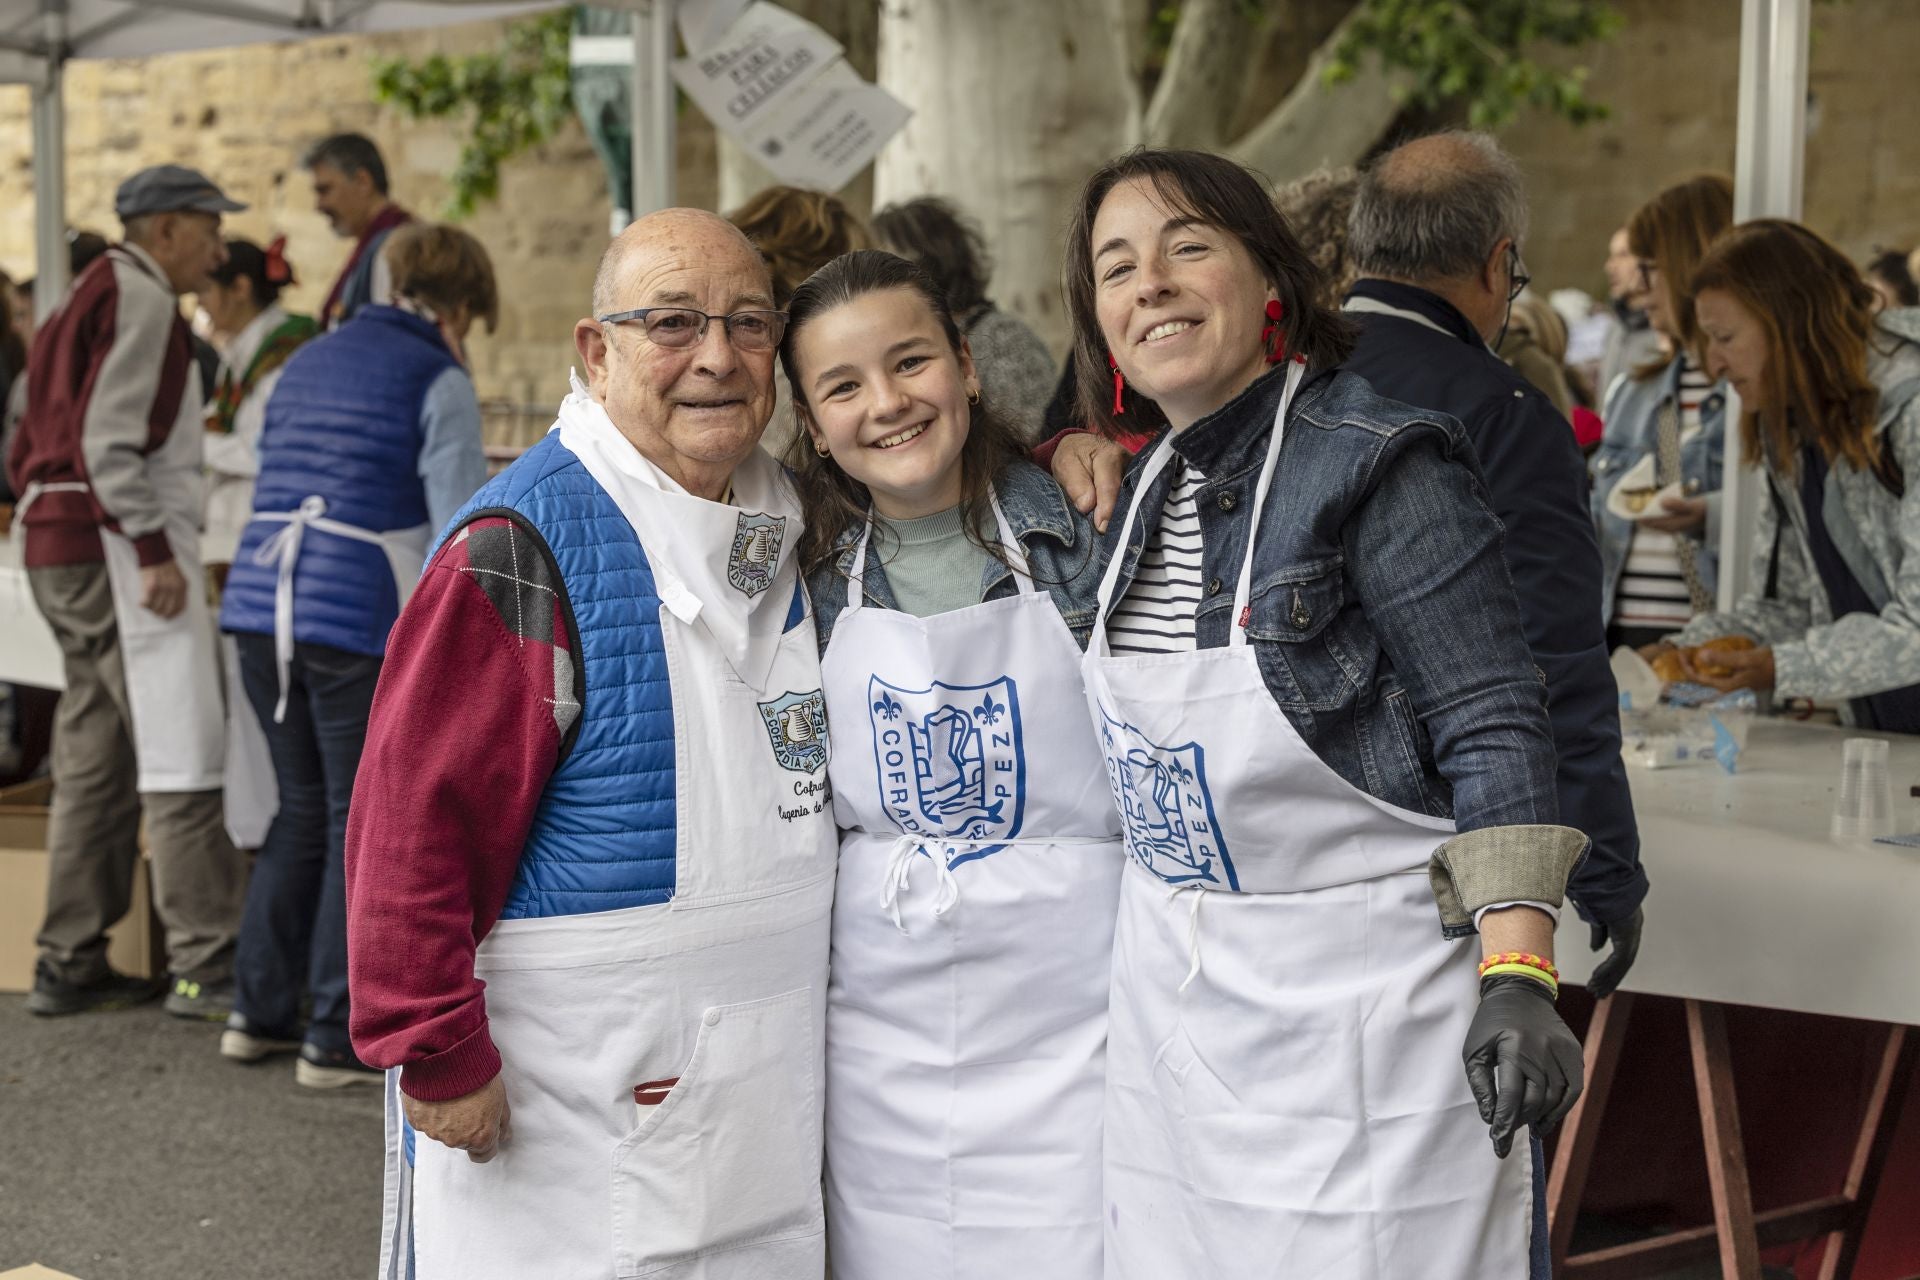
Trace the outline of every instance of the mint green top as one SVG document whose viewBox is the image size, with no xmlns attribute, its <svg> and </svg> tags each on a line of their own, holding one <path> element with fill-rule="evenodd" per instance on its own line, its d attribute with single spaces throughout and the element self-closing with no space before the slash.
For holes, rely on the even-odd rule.
<svg viewBox="0 0 1920 1280">
<path fill-rule="evenodd" d="M 982 584 L 992 557 L 964 534 L 959 505 L 941 512 L 913 520 L 889 521 L 876 517 L 870 554 L 879 556 L 889 585 L 900 610 L 921 618 L 980 604 Z M 989 527 L 985 533 L 990 544 L 997 542 Z"/>
</svg>

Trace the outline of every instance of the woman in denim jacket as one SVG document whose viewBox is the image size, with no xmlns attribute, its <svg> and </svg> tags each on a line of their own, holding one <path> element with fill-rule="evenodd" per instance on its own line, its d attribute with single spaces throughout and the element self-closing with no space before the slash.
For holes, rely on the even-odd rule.
<svg viewBox="0 0 1920 1280">
<path fill-rule="evenodd" d="M 1605 391 L 1603 439 L 1593 459 L 1591 500 L 1602 556 L 1602 606 L 1611 645 L 1645 645 L 1674 630 L 1711 600 L 1717 581 L 1720 498 L 1725 432 L 1726 388 L 1704 373 L 1698 353 L 1699 337 L 1688 281 L 1706 249 L 1732 223 L 1732 187 L 1723 175 L 1702 175 L 1664 190 L 1634 213 L 1627 226 L 1630 248 L 1639 260 L 1639 292 L 1635 299 L 1674 354 L 1669 361 L 1624 373 Z M 1623 481 L 1636 490 L 1680 485 L 1680 496 L 1663 496 L 1661 514 L 1629 519 L 1609 507 L 1609 498 Z M 1662 433 L 1668 433 L 1678 459 L 1661 457 Z"/>
<path fill-rule="evenodd" d="M 783 358 L 810 450 L 794 450 L 806 524 L 800 547 L 820 634 L 834 814 L 841 831 L 826 1022 L 826 1189 L 833 1270 L 838 1280 L 889 1280 L 906 1270 L 958 1278 L 1044 1274 L 1056 1280 L 1101 1280 L 1101 1119 L 1109 973 L 1123 850 L 1098 744 L 1085 715 L 1078 665 L 1092 610 L 1094 535 L 1046 474 L 1026 460 L 1012 428 L 981 403 L 979 372 L 944 297 L 921 268 L 889 253 L 860 250 L 830 262 L 793 293 Z"/>
<path fill-rule="evenodd" d="M 1088 182 L 1070 236 L 1066 279 L 1083 416 L 1104 431 L 1156 429 L 1157 438 L 1130 463 L 1101 551 L 1103 580 L 1084 672 L 1129 850 L 1114 952 L 1105 1147 L 1109 1277 L 1337 1275 L 1353 1280 L 1545 1275 L 1537 1144 L 1504 1161 L 1518 1128 L 1549 1129 L 1579 1095 L 1580 1048 L 1555 1011 L 1551 918 L 1586 838 L 1558 824 L 1550 731 L 1491 510 L 1457 422 L 1383 399 L 1338 366 L 1353 340 L 1344 318 L 1319 303 L 1317 273 L 1254 176 L 1216 155 L 1144 150 L 1114 160 Z"/>
<path fill-rule="evenodd" d="M 1846 256 L 1797 223 L 1762 219 L 1741 226 L 1720 240 L 1693 277 L 1709 368 L 1741 394 L 1743 456 L 1763 465 L 1770 499 L 1761 509 L 1752 549 L 1755 587 L 1732 611 L 1698 616 L 1676 639 L 1686 646 L 1729 634 L 1751 638 L 1758 648 L 1715 655 L 1716 671 L 1702 671 L 1682 657 L 1693 679 L 1723 689 L 1746 688 L 1837 703 L 1850 725 L 1909 733 L 1920 732 L 1920 309 L 1876 310 L 1875 294 Z"/>
</svg>

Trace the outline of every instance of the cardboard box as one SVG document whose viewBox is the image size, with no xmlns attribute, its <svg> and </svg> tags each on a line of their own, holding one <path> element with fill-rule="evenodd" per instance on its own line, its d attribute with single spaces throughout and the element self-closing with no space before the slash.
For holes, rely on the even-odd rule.
<svg viewBox="0 0 1920 1280">
<path fill-rule="evenodd" d="M 47 832 L 51 784 L 43 778 L 0 790 L 0 993 L 30 991 L 37 950 L 34 939 L 44 916 L 47 887 Z M 152 910 L 148 859 L 142 856 L 135 866 L 132 903 L 126 916 L 109 930 L 109 961 L 117 970 L 135 976 L 152 977 L 164 974 L 163 936 Z"/>
</svg>

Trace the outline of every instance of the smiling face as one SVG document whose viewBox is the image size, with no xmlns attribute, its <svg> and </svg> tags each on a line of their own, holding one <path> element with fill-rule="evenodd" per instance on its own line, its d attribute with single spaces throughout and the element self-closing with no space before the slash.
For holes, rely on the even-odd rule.
<svg viewBox="0 0 1920 1280">
<path fill-rule="evenodd" d="M 1768 411 L 1766 370 L 1768 359 L 1768 337 L 1759 318 L 1724 289 L 1704 288 L 1694 300 L 1696 318 L 1705 342 L 1705 366 L 1709 376 L 1725 380 L 1739 394 L 1744 409 L 1761 414 Z"/>
<path fill-rule="evenodd" d="M 358 237 L 378 211 L 385 199 L 376 189 L 371 172 L 363 170 L 349 175 L 333 164 L 323 161 L 314 163 L 310 171 L 316 211 L 325 216 L 336 235 L 348 238 Z"/>
<path fill-rule="evenodd" d="M 965 342 L 956 352 L 932 308 L 914 289 L 902 287 L 871 291 L 810 317 L 790 344 L 796 373 L 805 396 L 807 429 L 817 448 L 827 448 L 836 464 L 870 491 L 876 512 L 891 520 L 913 519 L 947 510 L 962 501 L 961 455 L 971 426 L 970 396 L 978 395 L 978 379 Z"/>
<path fill-rule="evenodd" d="M 702 492 L 716 474 L 723 490 L 726 476 L 757 444 L 773 411 L 773 350 L 741 351 L 733 344 L 722 321 L 708 321 L 705 334 L 690 346 L 673 348 L 650 342 L 638 321 L 610 325 L 582 319 L 574 332 L 591 391 L 620 432 L 647 458 L 691 492 Z M 658 306 L 690 308 L 713 316 L 774 307 L 765 262 L 739 232 L 714 215 L 676 208 L 647 216 L 624 231 L 616 286 L 600 301 L 603 313 Z"/>
<path fill-rule="evenodd" d="M 1238 238 L 1179 210 L 1146 179 L 1130 179 L 1115 186 L 1102 203 L 1092 225 L 1094 301 L 1100 328 L 1114 361 L 1134 390 L 1156 402 L 1176 431 L 1224 405 L 1268 368 L 1267 351 L 1261 339 L 1267 301 L 1278 296 Z"/>
</svg>

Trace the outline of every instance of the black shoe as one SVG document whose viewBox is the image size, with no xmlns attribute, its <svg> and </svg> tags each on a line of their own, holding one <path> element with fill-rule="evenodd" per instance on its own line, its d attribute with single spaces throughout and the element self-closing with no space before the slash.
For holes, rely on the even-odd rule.
<svg viewBox="0 0 1920 1280">
<path fill-rule="evenodd" d="M 235 987 L 231 977 L 210 982 L 175 976 L 163 1006 L 167 1013 L 182 1019 L 225 1022 L 233 1011 Z"/>
<path fill-rule="evenodd" d="M 33 986 L 26 1003 L 30 1013 L 43 1016 L 60 1016 L 85 1012 L 106 1011 L 130 1008 L 149 1002 L 161 994 L 162 986 L 153 980 L 133 977 L 110 970 L 101 978 L 82 984 L 63 980 L 48 962 L 42 958 L 36 965 Z"/>
<path fill-rule="evenodd" d="M 307 1041 L 300 1046 L 295 1076 L 297 1084 L 314 1089 L 330 1089 L 362 1084 L 381 1084 L 384 1078 L 383 1070 L 365 1065 L 351 1051 L 329 1051 Z"/>
<path fill-rule="evenodd" d="M 222 1055 L 232 1060 L 243 1062 L 255 1062 L 276 1053 L 297 1051 L 302 1043 L 298 1033 L 278 1033 L 254 1023 L 236 1010 L 229 1015 L 219 1046 Z"/>
</svg>

